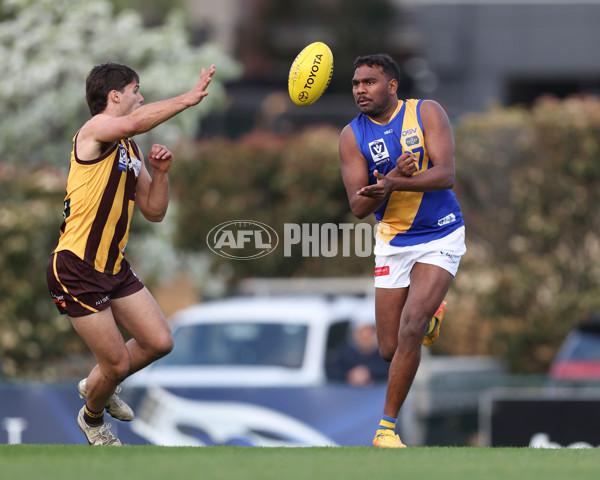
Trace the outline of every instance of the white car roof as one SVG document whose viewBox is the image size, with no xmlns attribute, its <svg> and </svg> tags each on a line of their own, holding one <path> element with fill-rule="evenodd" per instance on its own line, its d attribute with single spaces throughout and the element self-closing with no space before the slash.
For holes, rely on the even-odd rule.
<svg viewBox="0 0 600 480">
<path fill-rule="evenodd" d="M 286 296 L 262 297 L 235 297 L 222 300 L 211 301 L 189 307 L 182 310 L 173 315 L 172 320 L 176 326 L 221 321 L 254 322 L 260 320 L 264 322 L 301 321 L 308 324 L 337 321 L 341 318 L 349 319 L 369 301 L 364 298 L 348 297 L 337 297 L 329 298 L 321 296 Z"/>
</svg>

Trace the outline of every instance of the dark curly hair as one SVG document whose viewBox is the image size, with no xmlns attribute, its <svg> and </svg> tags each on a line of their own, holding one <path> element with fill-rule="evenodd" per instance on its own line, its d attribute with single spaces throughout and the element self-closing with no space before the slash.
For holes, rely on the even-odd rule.
<svg viewBox="0 0 600 480">
<path fill-rule="evenodd" d="M 370 55 L 360 56 L 356 58 L 353 65 L 355 70 L 361 66 L 366 65 L 369 67 L 378 66 L 382 68 L 384 74 L 387 76 L 388 80 L 394 79 L 399 82 L 400 80 L 400 69 L 397 63 L 387 54 L 372 54 Z"/>
</svg>

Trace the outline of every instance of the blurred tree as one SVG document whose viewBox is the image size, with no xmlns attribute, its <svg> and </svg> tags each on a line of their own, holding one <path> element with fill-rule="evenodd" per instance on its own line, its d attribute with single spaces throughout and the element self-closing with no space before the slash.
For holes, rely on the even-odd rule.
<svg viewBox="0 0 600 480">
<path fill-rule="evenodd" d="M 133 9 L 139 12 L 143 18 L 145 25 L 149 26 L 162 24 L 172 9 L 178 9 L 183 10 L 185 6 L 185 0 L 153 0 L 149 2 L 145 0 L 109 0 L 115 6 L 115 10 L 117 13 L 128 9 Z"/>
<path fill-rule="evenodd" d="M 111 2 L 103 0 L 72 2 L 64 0 L 2 0 L 0 4 L 0 67 L 3 73 L 0 79 L 0 308 L 0 355 L 6 376 L 33 374 L 38 377 L 49 378 L 56 373 L 53 360 L 80 352 L 83 345 L 72 329 L 67 318 L 58 314 L 48 294 L 45 277 L 45 267 L 49 254 L 57 240 L 61 214 L 72 137 L 89 115 L 85 101 L 85 78 L 93 65 L 107 61 L 124 62 L 135 68 L 141 76 L 143 94 L 148 102 L 179 94 L 192 86 L 199 76 L 201 68 L 216 63 L 218 71 L 211 84 L 209 95 L 198 109 L 191 109 L 151 133 L 135 138 L 147 147 L 156 138 L 169 145 L 184 136 L 195 137 L 199 117 L 223 103 L 225 95 L 222 82 L 240 73 L 239 65 L 213 45 L 194 47 L 188 43 L 183 12 L 172 10 L 161 27 L 145 28 L 138 13 L 124 9 L 115 14 Z M 150 229 L 147 222 L 139 222 L 135 216 L 131 229 Z"/>
<path fill-rule="evenodd" d="M 600 215 L 596 207 L 600 202 L 600 142 L 600 99 L 593 97 L 575 97 L 563 101 L 543 97 L 529 110 L 518 108 L 495 108 L 484 114 L 465 116 L 456 127 L 457 194 L 462 206 L 467 225 L 468 250 L 452 290 L 460 301 L 456 308 L 463 321 L 457 323 L 452 346 L 445 342 L 446 347 L 460 351 L 487 350 L 505 358 L 511 371 L 544 373 L 558 346 L 569 330 L 589 313 L 600 308 Z M 452 335 L 454 324 L 447 322 L 444 333 Z"/>
<path fill-rule="evenodd" d="M 176 216 L 175 239 L 177 247 L 188 250 L 209 252 L 213 274 L 228 278 L 232 284 L 241 278 L 256 276 L 294 277 L 301 276 L 369 276 L 373 262 L 369 251 L 365 257 L 356 257 L 353 242 L 351 252 L 342 258 L 343 239 L 340 234 L 335 245 L 339 253 L 335 258 L 323 257 L 320 242 L 314 256 L 303 256 L 300 246 L 294 248 L 291 256 L 284 256 L 284 227 L 286 223 L 315 225 L 319 228 L 326 223 L 358 223 L 350 211 L 340 174 L 337 150 L 339 130 L 328 126 L 308 128 L 298 135 L 282 136 L 258 132 L 249 134 L 236 143 L 226 140 L 216 140 L 200 143 L 196 152 L 188 160 L 175 163 L 172 170 L 173 196 L 179 200 Z M 273 253 L 256 261 L 233 261 L 219 257 L 207 250 L 207 235 L 212 228 L 224 222 L 242 219 L 262 222 L 274 228 L 279 237 L 280 245 Z M 334 248 L 332 238 L 321 244 L 325 248 Z M 354 231 L 349 233 L 352 243 Z"/>
<path fill-rule="evenodd" d="M 67 317 L 60 316 L 53 305 L 46 286 L 45 267 L 50 252 L 56 243 L 60 216 L 59 209 L 64 192 L 66 178 L 56 170 L 37 168 L 25 168 L 0 164 L 0 265 L 0 353 L 5 375 L 12 376 L 17 373 L 34 372 L 39 376 L 47 374 L 50 368 L 49 361 L 75 352 L 84 345 L 76 337 Z"/>
<path fill-rule="evenodd" d="M 189 44 L 185 26 L 185 14 L 179 10 L 171 10 L 160 27 L 145 28 L 140 15 L 132 10 L 123 10 L 116 14 L 108 0 L 89 0 L 85 2 L 72 2 L 68 0 L 4 0 L 0 5 L 0 69 L 3 73 L 0 80 L 0 157 L 4 162 L 33 163 L 43 161 L 67 167 L 66 159 L 71 147 L 71 140 L 76 131 L 89 116 L 85 102 L 85 78 L 94 65 L 108 61 L 125 63 L 136 69 L 141 78 L 141 90 L 148 103 L 178 94 L 191 87 L 198 77 L 201 69 L 215 62 L 217 71 L 210 88 L 210 94 L 200 108 L 189 110 L 151 132 L 138 138 L 145 151 L 156 137 L 163 143 L 172 144 L 180 135 L 195 136 L 199 119 L 225 101 L 224 81 L 240 74 L 240 67 L 216 46 L 207 44 L 198 48 Z"/>
</svg>

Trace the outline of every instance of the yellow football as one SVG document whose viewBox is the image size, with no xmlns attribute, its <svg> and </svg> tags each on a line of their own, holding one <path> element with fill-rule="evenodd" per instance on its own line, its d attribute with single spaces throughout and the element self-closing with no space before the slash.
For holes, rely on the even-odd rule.
<svg viewBox="0 0 600 480">
<path fill-rule="evenodd" d="M 288 85 L 288 89 L 291 100 L 297 105 L 302 106 L 306 106 L 312 104 L 322 95 L 329 85 L 333 72 L 333 56 L 331 51 L 327 45 L 322 42 L 315 42 L 305 47 L 297 56 L 292 64 L 289 72 Z"/>
</svg>

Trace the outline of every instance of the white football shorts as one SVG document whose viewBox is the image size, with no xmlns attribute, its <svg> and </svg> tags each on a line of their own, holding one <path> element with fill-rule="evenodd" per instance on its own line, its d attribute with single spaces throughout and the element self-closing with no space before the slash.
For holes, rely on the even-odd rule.
<svg viewBox="0 0 600 480">
<path fill-rule="evenodd" d="M 446 270 L 455 276 L 462 256 L 466 252 L 465 239 L 465 226 L 460 227 L 445 237 L 422 244 L 412 246 L 400 247 L 390 246 L 377 237 L 374 251 L 375 255 L 375 279 L 374 284 L 375 288 L 404 288 L 410 285 L 410 277 L 413 266 L 417 263 L 423 263 L 436 265 Z"/>
</svg>

